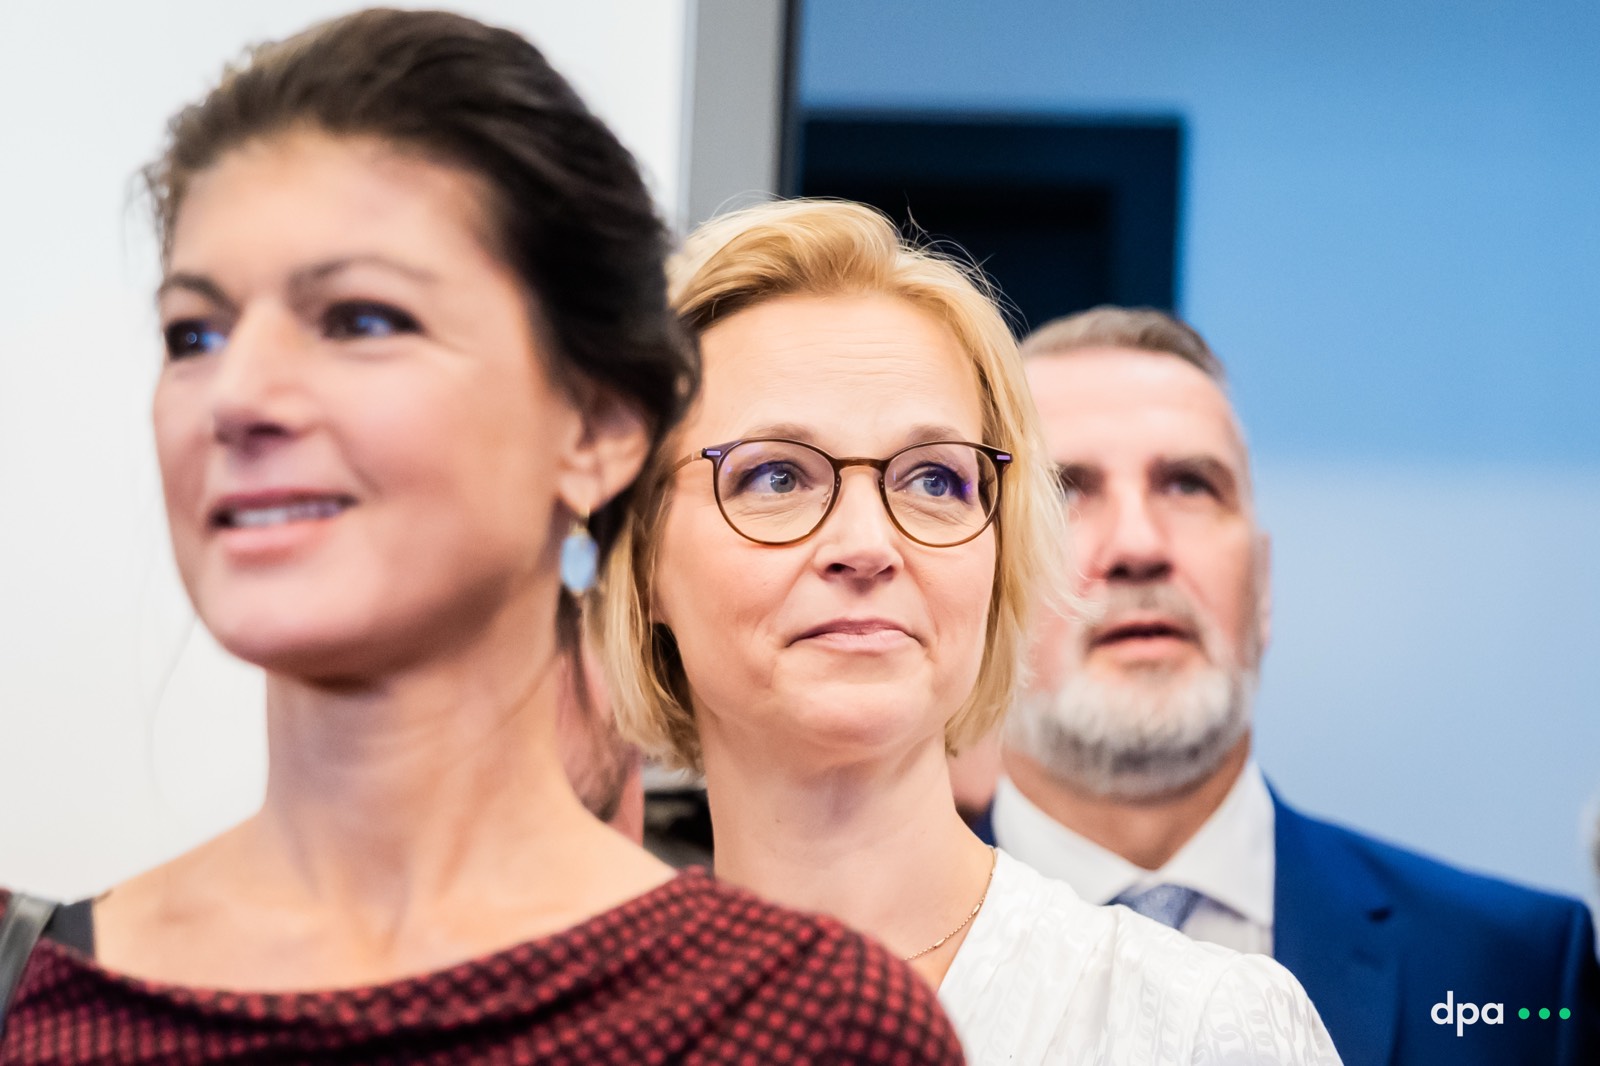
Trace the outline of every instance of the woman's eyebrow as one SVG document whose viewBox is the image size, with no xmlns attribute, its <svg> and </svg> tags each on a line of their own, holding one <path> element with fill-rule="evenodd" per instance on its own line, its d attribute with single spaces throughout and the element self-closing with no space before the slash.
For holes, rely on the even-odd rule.
<svg viewBox="0 0 1600 1066">
<path fill-rule="evenodd" d="M 423 284 L 437 283 L 437 275 L 425 269 L 379 254 L 360 254 L 323 261 L 294 271 L 289 278 L 289 291 L 300 294 L 340 272 L 359 266 L 371 266 L 397 273 Z M 192 292 L 228 310 L 236 310 L 235 304 L 214 280 L 204 275 L 181 271 L 166 275 L 156 290 L 157 301 L 171 291 L 187 291 Z"/>
<path fill-rule="evenodd" d="M 290 276 L 287 288 L 294 302 L 304 302 L 311 296 L 319 285 L 345 271 L 359 267 L 371 267 L 391 272 L 423 285 L 431 285 L 438 281 L 437 275 L 425 269 L 379 254 L 361 254 L 333 259 L 313 264 L 295 271 Z"/>
<path fill-rule="evenodd" d="M 766 424 L 749 428 L 740 435 L 739 439 L 778 438 L 789 439 L 811 444 L 817 444 L 817 434 L 808 427 L 795 423 L 783 422 Z M 899 436 L 901 448 L 934 441 L 964 441 L 965 437 L 963 433 L 947 425 L 939 424 L 917 424 Z"/>
<path fill-rule="evenodd" d="M 737 439 L 782 438 L 810 444 L 815 443 L 815 434 L 808 428 L 797 423 L 770 423 L 752 427 L 742 432 Z"/>
<path fill-rule="evenodd" d="M 290 287 L 300 287 L 322 281 L 343 271 L 360 266 L 371 266 L 395 272 L 419 282 L 429 284 L 437 282 L 437 275 L 423 268 L 380 254 L 372 253 L 340 257 L 311 265 L 295 271 L 290 277 Z"/>
<path fill-rule="evenodd" d="M 217 283 L 204 275 L 182 272 L 178 272 L 165 276 L 156 290 L 155 299 L 158 304 L 163 297 L 174 291 L 185 291 L 194 293 L 211 302 L 229 311 L 236 310 L 234 303 Z"/>
<path fill-rule="evenodd" d="M 967 441 L 966 434 L 948 425 L 942 424 L 919 424 L 910 428 L 902 437 L 902 443 L 907 446 L 936 441 Z"/>
</svg>

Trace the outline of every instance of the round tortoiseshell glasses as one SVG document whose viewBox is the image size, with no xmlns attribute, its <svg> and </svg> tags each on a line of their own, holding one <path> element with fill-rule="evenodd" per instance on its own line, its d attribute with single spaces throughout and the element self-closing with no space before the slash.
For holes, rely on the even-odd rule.
<svg viewBox="0 0 1600 1066">
<path fill-rule="evenodd" d="M 833 456 L 812 445 L 784 438 L 755 438 L 708 447 L 677 462 L 674 471 L 702 458 L 711 461 L 715 499 L 725 520 L 741 537 L 772 546 L 793 544 L 808 538 L 825 522 L 839 498 L 842 471 L 849 466 L 869 466 L 877 471 L 880 496 L 893 525 L 909 539 L 929 547 L 953 547 L 976 538 L 994 519 L 998 510 L 1002 475 L 1013 457 L 1002 449 L 961 441 L 936 441 L 914 444 L 883 459 Z"/>
</svg>

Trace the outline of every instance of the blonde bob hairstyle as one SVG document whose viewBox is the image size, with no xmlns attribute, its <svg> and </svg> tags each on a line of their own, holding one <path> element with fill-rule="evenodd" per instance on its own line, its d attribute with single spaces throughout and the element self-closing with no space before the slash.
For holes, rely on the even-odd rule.
<svg viewBox="0 0 1600 1066">
<path fill-rule="evenodd" d="M 838 201 L 796 200 L 763 204 L 715 218 L 690 235 L 682 253 L 669 264 L 670 300 L 696 336 L 739 311 L 784 296 L 847 297 L 885 295 L 903 299 L 945 324 L 972 360 L 981 390 L 984 426 L 982 442 L 1007 449 L 1015 458 L 1004 476 L 1000 510 L 995 522 L 997 561 L 979 678 L 966 701 L 946 725 L 946 747 L 958 752 L 996 726 L 1024 677 L 1030 620 L 1043 599 L 1061 587 L 1065 525 L 1054 469 L 1049 462 L 1015 342 L 982 275 L 975 268 L 936 251 L 905 242 L 889 218 L 864 205 Z M 686 677 L 672 633 L 649 612 L 661 530 L 670 499 L 670 470 L 682 446 L 658 449 L 622 517 L 619 535 L 588 617 L 602 652 L 618 725 L 623 735 L 671 766 L 699 770 L 702 756 Z"/>
</svg>

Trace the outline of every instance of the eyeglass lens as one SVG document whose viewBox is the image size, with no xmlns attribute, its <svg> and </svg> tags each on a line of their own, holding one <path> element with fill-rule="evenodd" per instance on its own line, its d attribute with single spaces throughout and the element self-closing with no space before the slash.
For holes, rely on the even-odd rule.
<svg viewBox="0 0 1600 1066">
<path fill-rule="evenodd" d="M 826 455 L 808 446 L 792 442 L 756 440 L 739 443 L 724 453 L 718 472 L 717 493 L 725 517 L 743 536 L 770 544 L 801 539 L 815 529 L 827 514 L 835 483 L 833 464 Z M 988 522 L 995 501 L 996 466 L 987 454 L 965 443 L 935 443 L 913 447 L 892 457 L 883 475 L 884 492 L 892 518 L 910 537 L 932 546 L 956 544 L 972 536 Z"/>
</svg>

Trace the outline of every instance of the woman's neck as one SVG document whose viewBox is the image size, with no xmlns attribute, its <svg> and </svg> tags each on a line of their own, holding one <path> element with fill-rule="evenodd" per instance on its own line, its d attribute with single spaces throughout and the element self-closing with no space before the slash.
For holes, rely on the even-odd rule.
<svg viewBox="0 0 1600 1066">
<path fill-rule="evenodd" d="M 552 647 L 531 654 L 520 671 L 495 670 L 469 656 L 434 664 L 357 689 L 334 691 L 279 677 L 268 680 L 269 773 L 265 801 L 256 821 L 262 850 L 280 852 L 283 888 L 342 907 L 401 906 L 400 896 L 445 900 L 456 882 L 472 882 L 502 866 L 508 854 L 523 853 L 576 824 L 581 813 L 562 772 L 554 738 L 555 698 L 562 673 Z"/>
<path fill-rule="evenodd" d="M 553 640 L 533 640 L 493 641 L 368 684 L 330 687 L 274 675 L 268 682 L 269 782 L 263 808 L 247 822 L 168 864 L 119 886 L 96 906 L 97 948 L 106 965 L 144 977 L 199 985 L 269 989 L 350 986 L 426 972 L 568 927 L 669 880 L 671 871 L 585 812 L 568 783 L 556 745 L 557 700 L 564 677 Z"/>
<path fill-rule="evenodd" d="M 724 749 L 714 737 L 705 737 L 706 780 L 716 842 L 717 876 L 786 906 L 828 914 L 884 943 L 899 956 L 912 956 L 948 934 L 970 913 L 984 891 L 992 865 L 992 853 L 966 827 L 955 810 L 941 738 L 935 737 L 896 757 L 806 767 L 791 750 L 766 752 L 764 758 Z M 937 986 L 966 933 L 964 929 L 939 949 L 918 959 L 912 966 Z"/>
</svg>

